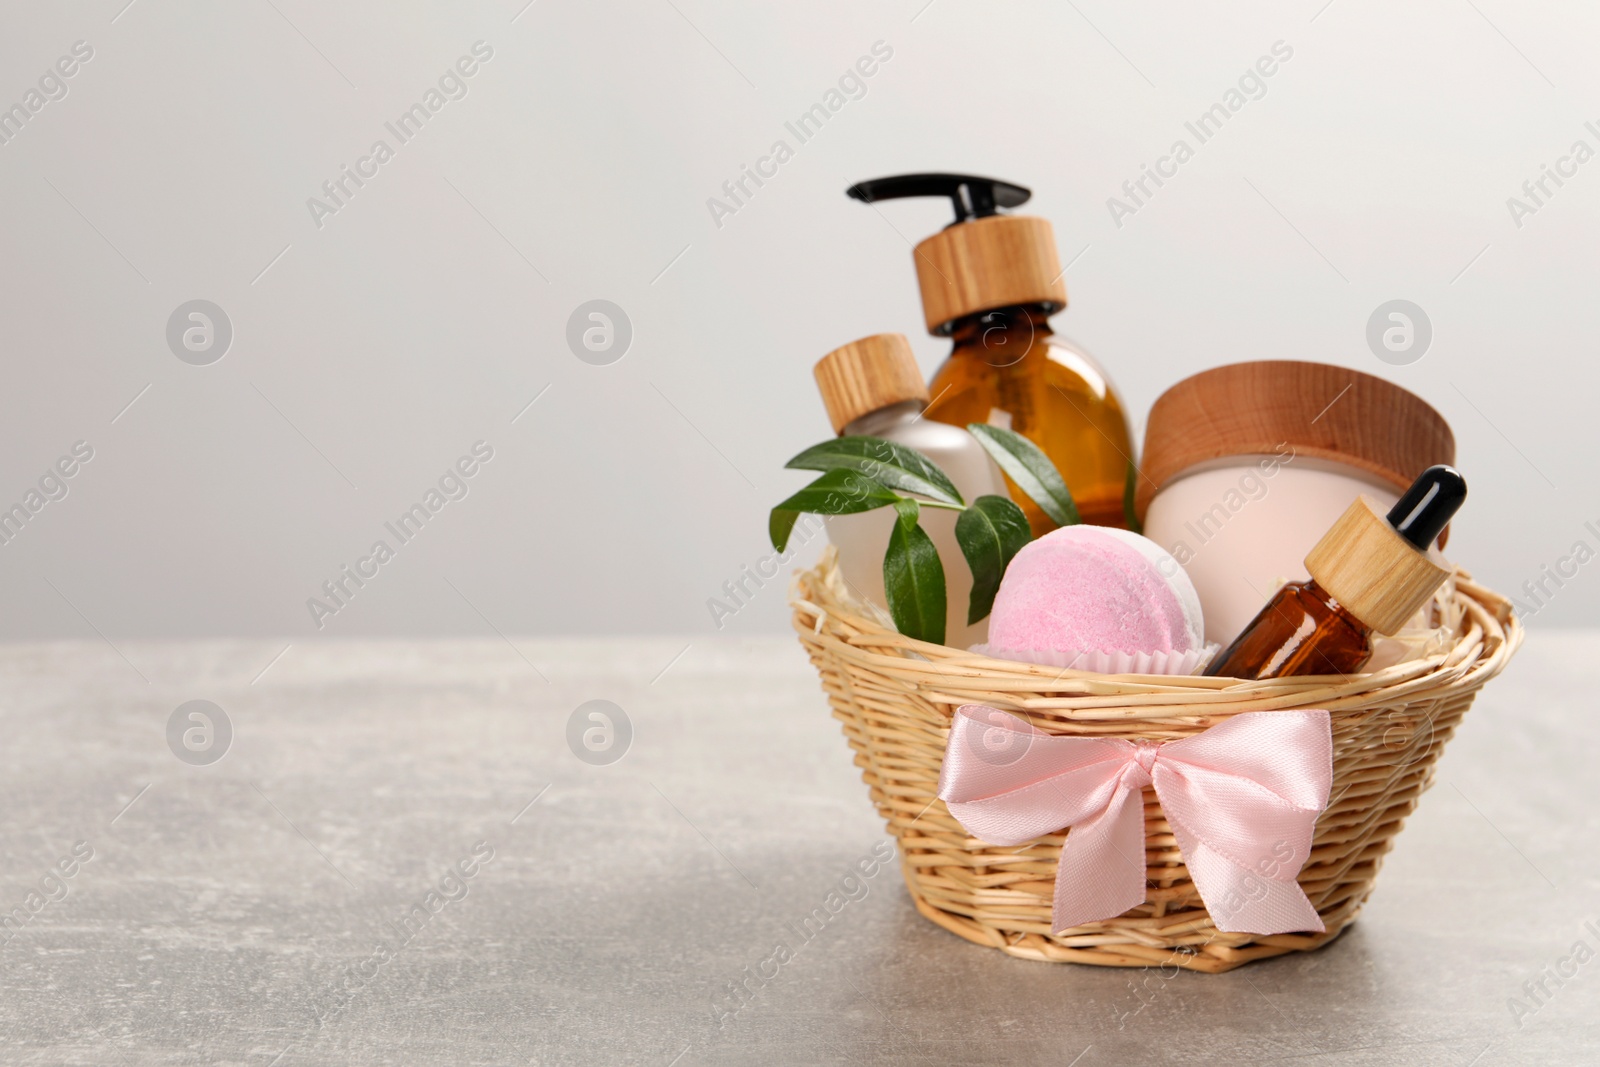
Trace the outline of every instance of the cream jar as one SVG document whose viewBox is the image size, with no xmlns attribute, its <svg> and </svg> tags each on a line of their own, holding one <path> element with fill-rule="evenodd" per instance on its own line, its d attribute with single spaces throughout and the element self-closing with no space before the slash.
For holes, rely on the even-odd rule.
<svg viewBox="0 0 1600 1067">
<path fill-rule="evenodd" d="M 1454 463 L 1454 437 L 1442 416 L 1417 396 L 1383 379 L 1336 366 L 1294 361 L 1264 361 L 1224 366 L 1198 374 L 1175 385 L 1159 398 L 1150 413 L 1135 504 L 1145 535 L 1172 554 L 1190 576 L 1202 604 L 1207 640 L 1226 644 L 1251 621 L 1279 584 L 1307 579 L 1304 556 L 1361 493 L 1390 508 L 1419 472 L 1436 463 Z"/>
</svg>

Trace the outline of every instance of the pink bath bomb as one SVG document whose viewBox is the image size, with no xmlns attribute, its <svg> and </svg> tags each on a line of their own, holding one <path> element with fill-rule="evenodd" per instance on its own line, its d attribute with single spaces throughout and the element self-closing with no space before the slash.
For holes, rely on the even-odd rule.
<svg viewBox="0 0 1600 1067">
<path fill-rule="evenodd" d="M 1103 527 L 1080 525 L 1060 528 L 1025 546 L 1010 562 L 993 603 L 988 644 L 995 650 L 1030 650 L 1066 652 L 1184 653 L 1204 646 L 1200 601 L 1189 578 L 1177 561 L 1153 541 L 1128 531 Z"/>
</svg>

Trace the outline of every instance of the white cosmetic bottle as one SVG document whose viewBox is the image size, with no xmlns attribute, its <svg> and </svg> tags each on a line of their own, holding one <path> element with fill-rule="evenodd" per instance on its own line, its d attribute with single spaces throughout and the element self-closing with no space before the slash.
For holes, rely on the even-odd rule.
<svg viewBox="0 0 1600 1067">
<path fill-rule="evenodd" d="M 871 436 L 885 439 L 920 452 L 947 474 L 967 505 L 982 495 L 1008 496 L 1000 472 L 979 443 L 966 430 L 922 417 L 930 398 L 907 339 L 899 333 L 868 336 L 828 353 L 813 370 L 835 432 L 842 436 Z M 840 571 L 857 596 L 887 610 L 882 563 L 896 515 L 892 507 L 859 514 L 824 517 L 829 540 L 837 548 Z M 973 578 L 954 534 L 957 511 L 924 507 L 919 521 L 937 549 L 945 572 L 947 604 L 945 637 L 947 645 L 964 648 L 987 640 L 987 618 L 969 627 L 966 622 Z"/>
</svg>

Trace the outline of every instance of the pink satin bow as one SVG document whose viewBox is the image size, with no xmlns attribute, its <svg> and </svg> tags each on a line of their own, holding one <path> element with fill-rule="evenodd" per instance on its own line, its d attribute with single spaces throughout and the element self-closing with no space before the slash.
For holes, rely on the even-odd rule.
<svg viewBox="0 0 1600 1067">
<path fill-rule="evenodd" d="M 1316 817 L 1326 807 L 1333 774 L 1330 717 L 1326 710 L 1242 712 L 1192 737 L 1166 743 L 1049 735 L 1008 713 L 978 704 L 958 708 L 950 730 L 938 795 L 965 830 L 987 843 L 1010 847 L 1071 826 L 1056 874 L 1052 932 L 1117 916 L 1144 902 L 1146 882 L 1143 787 L 1152 784 L 1201 898 L 1218 930 L 1262 935 L 1326 929 L 1295 878 L 1309 855 Z"/>
</svg>

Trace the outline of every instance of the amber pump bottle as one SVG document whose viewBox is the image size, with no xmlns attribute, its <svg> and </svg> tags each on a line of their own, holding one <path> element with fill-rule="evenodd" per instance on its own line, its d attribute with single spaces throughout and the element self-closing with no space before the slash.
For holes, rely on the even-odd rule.
<svg viewBox="0 0 1600 1067">
<path fill-rule="evenodd" d="M 1205 673 L 1210 676 L 1261 679 L 1300 675 L 1354 674 L 1371 658 L 1371 633 L 1394 634 L 1424 605 L 1451 572 L 1427 556 L 1428 549 L 1466 499 L 1466 482 L 1453 467 L 1438 465 L 1426 469 L 1384 517 L 1366 495 L 1357 499 L 1304 559 L 1312 580 L 1285 584 Z"/>
<path fill-rule="evenodd" d="M 959 174 L 910 174 L 864 181 L 847 190 L 848 196 L 868 203 L 908 197 L 949 197 L 957 220 L 916 246 L 914 258 L 927 328 L 932 335 L 951 337 L 954 349 L 930 382 L 927 417 L 950 424 L 989 423 L 1011 429 L 1037 444 L 1061 471 L 1085 523 L 1125 527 L 1124 491 L 1134 454 L 1122 401 L 1104 371 L 1084 350 L 1053 334 L 1048 318 L 1066 307 L 1067 296 L 1051 224 L 1043 218 L 1000 214 L 998 209 L 1019 207 L 1032 196 L 1029 189 L 999 180 Z M 1009 494 L 1026 512 L 1036 537 L 1056 525 L 1008 479 Z"/>
</svg>

